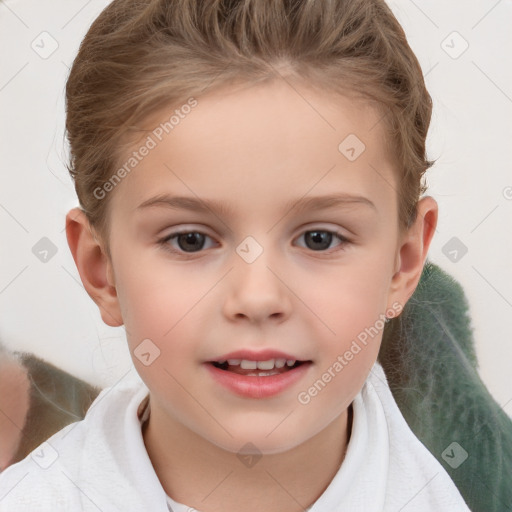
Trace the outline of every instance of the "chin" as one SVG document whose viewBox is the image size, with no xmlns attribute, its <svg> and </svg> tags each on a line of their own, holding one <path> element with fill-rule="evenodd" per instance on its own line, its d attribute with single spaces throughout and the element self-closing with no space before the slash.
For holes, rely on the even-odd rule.
<svg viewBox="0 0 512 512">
<path fill-rule="evenodd" d="M 236 433 L 231 430 L 233 437 L 226 436 L 222 439 L 214 438 L 207 438 L 208 441 L 221 449 L 232 453 L 238 456 L 247 455 L 269 455 L 283 453 L 295 448 L 310 439 L 303 434 L 300 438 L 283 429 L 281 435 L 268 435 L 276 425 L 271 428 L 264 427 L 256 433 L 253 428 L 243 432 Z"/>
</svg>

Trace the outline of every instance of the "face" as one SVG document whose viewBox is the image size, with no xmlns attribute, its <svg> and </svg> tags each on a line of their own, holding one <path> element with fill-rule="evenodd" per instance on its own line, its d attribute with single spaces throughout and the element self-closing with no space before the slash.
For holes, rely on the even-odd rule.
<svg viewBox="0 0 512 512">
<path fill-rule="evenodd" d="M 179 426 L 233 453 L 250 441 L 263 453 L 275 453 L 301 445 L 341 416 L 359 391 L 377 357 L 386 313 L 399 308 L 390 286 L 396 267 L 399 240 L 396 181 L 384 144 L 378 115 L 368 105 L 328 93 L 279 81 L 251 87 L 233 87 L 199 97 L 196 104 L 160 142 L 153 132 L 148 132 L 156 143 L 112 192 L 110 245 L 112 267 L 110 273 L 136 368 L 151 391 L 152 415 L 164 424 Z M 169 119 L 172 112 L 162 110 L 143 123 L 150 131 Z M 300 362 L 291 367 L 282 359 Z"/>
</svg>

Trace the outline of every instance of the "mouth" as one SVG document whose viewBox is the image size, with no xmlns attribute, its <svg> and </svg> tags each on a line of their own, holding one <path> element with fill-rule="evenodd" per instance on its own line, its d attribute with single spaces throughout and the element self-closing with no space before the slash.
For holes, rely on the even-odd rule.
<svg viewBox="0 0 512 512">
<path fill-rule="evenodd" d="M 261 399 L 276 397 L 295 386 L 308 375 L 313 364 L 312 360 L 300 359 L 297 355 L 283 352 L 270 347 L 262 350 L 241 349 L 222 355 L 214 359 L 205 362 L 209 374 L 215 383 L 235 394 L 244 398 Z"/>
<path fill-rule="evenodd" d="M 241 359 L 230 359 L 215 361 L 211 361 L 208 363 L 220 370 L 234 374 L 250 377 L 267 377 L 284 374 L 294 370 L 303 365 L 311 363 L 311 361 L 306 361 L 281 358 L 274 358 L 263 361 L 259 360 Z"/>
</svg>

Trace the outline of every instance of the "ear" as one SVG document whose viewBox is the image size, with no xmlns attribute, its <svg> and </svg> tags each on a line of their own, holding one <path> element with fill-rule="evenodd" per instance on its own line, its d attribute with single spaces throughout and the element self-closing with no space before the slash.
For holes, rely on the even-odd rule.
<svg viewBox="0 0 512 512">
<path fill-rule="evenodd" d="M 398 303 L 404 306 L 414 292 L 420 279 L 426 259 L 429 247 L 437 225 L 438 215 L 438 204 L 432 197 L 428 196 L 423 198 L 418 202 L 416 219 L 412 226 L 401 236 L 397 254 L 395 272 L 392 278 L 388 300 L 388 308 L 393 309 L 391 304 Z"/>
<path fill-rule="evenodd" d="M 89 222 L 84 212 L 79 208 L 74 208 L 66 215 L 66 233 L 68 243 L 83 284 L 87 292 L 99 308 L 102 319 L 108 325 L 114 327 L 123 325 L 122 317 L 114 280 L 113 268 L 111 262 Z"/>
</svg>

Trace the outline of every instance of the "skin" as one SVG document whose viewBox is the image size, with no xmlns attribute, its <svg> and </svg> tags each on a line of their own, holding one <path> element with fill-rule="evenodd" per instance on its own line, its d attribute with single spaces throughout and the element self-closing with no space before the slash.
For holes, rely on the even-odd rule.
<svg viewBox="0 0 512 512">
<path fill-rule="evenodd" d="M 30 385 L 26 370 L 14 359 L 8 356 L 6 352 L 0 351 L 0 472 L 11 464 L 16 453 L 22 436 L 22 432 L 29 406 L 29 393 Z"/>
<path fill-rule="evenodd" d="M 150 390 L 151 416 L 143 440 L 164 489 L 175 500 L 205 512 L 244 510 L 297 511 L 312 504 L 323 492 L 341 465 L 349 438 L 348 407 L 361 388 L 378 354 L 382 330 L 306 406 L 298 402 L 298 394 L 311 386 L 348 348 L 361 331 L 375 325 L 386 311 L 406 303 L 418 283 L 437 221 L 437 204 L 430 196 L 419 201 L 417 220 L 408 231 L 399 232 L 396 178 L 377 113 L 367 104 L 302 85 L 291 87 L 282 80 L 250 87 L 233 86 L 198 97 L 198 105 L 110 194 L 110 260 L 106 255 L 104 244 L 78 208 L 67 215 L 67 239 L 86 290 L 99 306 L 104 322 L 114 327 L 125 323 L 131 354 L 148 337 L 161 353 L 148 367 L 133 357 L 137 370 Z M 312 362 L 302 380 L 277 396 L 260 400 L 238 397 L 213 381 L 204 363 L 241 348 L 273 348 Z M 143 202 L 161 193 L 218 201 L 233 211 L 202 213 L 160 206 L 137 208 Z M 351 202 L 330 209 L 297 211 L 286 206 L 305 196 L 323 196 L 335 192 L 364 196 L 375 206 Z M 158 243 L 178 229 L 208 235 L 197 252 L 186 252 L 176 238 Z M 337 150 L 340 143 L 351 132 L 364 142 L 366 149 L 353 163 Z M 248 235 L 254 238 L 264 251 L 252 264 L 244 261 L 235 250 Z M 349 241 L 342 244 L 335 236 L 320 249 L 306 238 L 308 230 L 339 232 Z M 253 467 L 245 467 L 236 455 L 250 441 L 263 456 Z M 150 130 L 170 116 L 165 109 L 146 119 L 144 126 Z"/>
</svg>

